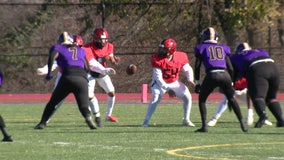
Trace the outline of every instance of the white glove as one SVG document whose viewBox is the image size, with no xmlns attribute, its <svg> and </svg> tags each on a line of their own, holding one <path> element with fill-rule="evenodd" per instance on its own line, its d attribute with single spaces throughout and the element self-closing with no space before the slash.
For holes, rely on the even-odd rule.
<svg viewBox="0 0 284 160">
<path fill-rule="evenodd" d="M 115 75 L 116 73 L 116 71 L 112 68 L 105 68 L 104 74 L 107 75 Z"/>
<path fill-rule="evenodd" d="M 37 75 L 46 75 L 47 73 L 47 69 L 43 67 L 44 68 L 37 68 Z"/>
</svg>

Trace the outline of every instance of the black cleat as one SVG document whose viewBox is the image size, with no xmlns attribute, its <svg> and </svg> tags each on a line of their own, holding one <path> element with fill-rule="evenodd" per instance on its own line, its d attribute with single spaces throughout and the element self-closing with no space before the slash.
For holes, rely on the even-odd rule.
<svg viewBox="0 0 284 160">
<path fill-rule="evenodd" d="M 197 133 L 198 132 L 208 132 L 208 129 L 205 127 L 203 127 L 194 131 Z"/>
<path fill-rule="evenodd" d="M 37 124 L 34 128 L 34 129 L 40 130 L 45 128 L 46 126 L 46 124 L 42 123 Z"/>
<path fill-rule="evenodd" d="M 97 127 L 95 123 L 93 122 L 92 117 L 88 117 L 84 120 L 86 120 L 86 122 L 90 129 L 97 129 Z"/>
<path fill-rule="evenodd" d="M 265 120 L 268 118 L 264 117 L 263 117 L 259 118 L 259 119 L 256 123 L 254 127 L 257 128 L 261 128 L 264 124 L 265 126 Z"/>
<path fill-rule="evenodd" d="M 95 122 L 98 127 L 102 127 L 103 125 L 101 119 L 101 117 L 95 117 Z"/>
<path fill-rule="evenodd" d="M 284 127 L 284 121 L 280 121 L 280 123 L 278 120 L 276 127 Z"/>
<path fill-rule="evenodd" d="M 242 120 L 240 123 L 242 131 L 244 132 L 248 132 L 248 128 L 247 123 L 246 123 Z"/>
<path fill-rule="evenodd" d="M 13 138 L 12 140 L 11 136 L 7 136 L 3 138 L 2 141 L 3 142 L 13 142 Z"/>
</svg>

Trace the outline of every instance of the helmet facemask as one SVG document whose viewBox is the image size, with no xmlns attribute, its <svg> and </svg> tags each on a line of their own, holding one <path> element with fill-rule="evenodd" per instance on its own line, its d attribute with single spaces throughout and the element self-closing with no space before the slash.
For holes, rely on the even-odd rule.
<svg viewBox="0 0 284 160">
<path fill-rule="evenodd" d="M 101 38 L 95 39 L 94 37 L 94 42 L 96 46 L 96 47 L 101 48 L 103 48 L 108 41 L 108 39 L 106 38 Z"/>
<path fill-rule="evenodd" d="M 176 46 L 177 48 L 176 41 L 174 39 L 168 38 L 170 39 L 165 39 L 159 44 L 159 48 L 158 52 L 161 57 L 168 57 L 172 55 L 176 52 Z"/>
<path fill-rule="evenodd" d="M 169 48 L 165 48 L 163 44 L 160 44 L 159 47 L 158 52 L 160 57 L 167 57 L 169 53 Z"/>
</svg>

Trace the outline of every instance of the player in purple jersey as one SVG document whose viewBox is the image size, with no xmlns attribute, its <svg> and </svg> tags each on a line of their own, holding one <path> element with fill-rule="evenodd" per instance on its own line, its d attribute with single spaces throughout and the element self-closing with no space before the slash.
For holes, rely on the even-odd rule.
<svg viewBox="0 0 284 160">
<path fill-rule="evenodd" d="M 73 93 L 75 97 L 80 111 L 90 129 L 96 129 L 97 127 L 92 118 L 90 110 L 88 109 L 89 105 L 88 92 L 88 82 L 86 68 L 88 71 L 89 67 L 85 57 L 85 51 L 74 43 L 73 35 L 72 35 L 67 32 L 63 32 L 63 33 L 59 35 L 58 40 L 59 44 L 52 46 L 49 52 L 48 65 L 48 72 L 45 78 L 48 81 L 53 78 L 51 71 L 55 59 L 62 72 L 62 75 L 56 87 L 53 92 L 51 97 L 44 110 L 40 123 L 35 126 L 35 129 L 44 129 L 46 126 L 48 120 L 54 111 L 57 104 L 61 102 L 64 98 L 68 96 L 69 93 Z"/>
<path fill-rule="evenodd" d="M 232 81 L 231 77 L 235 74 L 229 57 L 230 53 L 230 48 L 226 45 L 217 43 L 218 38 L 218 34 L 213 27 L 208 27 L 203 31 L 201 35 L 202 43 L 195 47 L 195 55 L 196 59 L 195 66 L 195 72 L 194 72 L 196 83 L 195 92 L 199 94 L 199 108 L 201 116 L 202 123 L 202 127 L 195 132 L 208 132 L 208 127 L 206 121 L 207 114 L 206 105 L 206 101 L 211 92 L 217 87 L 220 87 L 226 96 L 227 97 L 229 106 L 232 107 L 240 123 L 243 132 L 247 132 L 247 127 L 243 119 L 240 108 L 237 102 L 234 97 L 234 89 L 232 85 Z M 206 71 L 206 75 L 204 79 L 202 84 L 200 84 L 200 68 L 203 61 L 203 63 Z"/>
<path fill-rule="evenodd" d="M 12 135 L 9 135 L 7 131 L 5 122 L 1 115 L 0 116 L 0 129 L 3 135 L 2 143 L 3 142 L 12 142 L 13 140 L 11 136 Z M 1 67 L 0 69 L 0 87 L 2 86 L 4 75 Z"/>
<path fill-rule="evenodd" d="M 264 50 L 258 49 L 251 49 L 248 43 L 240 43 L 236 48 L 236 53 L 231 57 L 231 61 L 237 72 L 238 72 L 247 79 L 248 83 L 248 93 L 252 101 L 257 114 L 258 114 L 259 118 L 258 123 L 256 121 L 255 128 L 261 128 L 265 123 L 266 118 L 267 120 L 267 115 L 265 111 L 265 106 L 267 105 L 269 109 L 277 120 L 277 127 L 284 127 L 284 122 L 282 114 L 282 110 L 280 104 L 276 98 L 279 86 L 280 81 L 279 70 L 273 59 L 270 58 L 269 53 Z"/>
</svg>

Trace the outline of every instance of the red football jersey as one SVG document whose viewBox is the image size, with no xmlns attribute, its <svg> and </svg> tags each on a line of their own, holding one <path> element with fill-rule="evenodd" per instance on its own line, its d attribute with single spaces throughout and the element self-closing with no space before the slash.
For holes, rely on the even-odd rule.
<svg viewBox="0 0 284 160">
<path fill-rule="evenodd" d="M 85 49 L 87 60 L 89 61 L 93 58 L 97 60 L 99 62 L 105 67 L 106 67 L 106 64 L 105 57 L 110 55 L 114 53 L 114 48 L 113 44 L 109 43 L 105 43 L 107 44 L 101 49 L 102 48 L 98 48 L 92 43 L 88 43 L 90 44 L 86 44 L 83 48 Z"/>
<path fill-rule="evenodd" d="M 160 68 L 162 71 L 163 78 L 166 83 L 171 83 L 179 79 L 181 69 L 187 62 L 188 64 L 188 58 L 186 53 L 177 51 L 173 54 L 171 61 L 164 57 L 160 57 L 157 53 L 151 56 L 151 63 L 153 68 Z"/>
<path fill-rule="evenodd" d="M 242 90 L 246 88 L 247 88 L 247 82 L 246 78 L 240 78 L 242 79 L 238 79 L 238 80 L 234 82 L 234 86 L 235 90 Z"/>
</svg>

